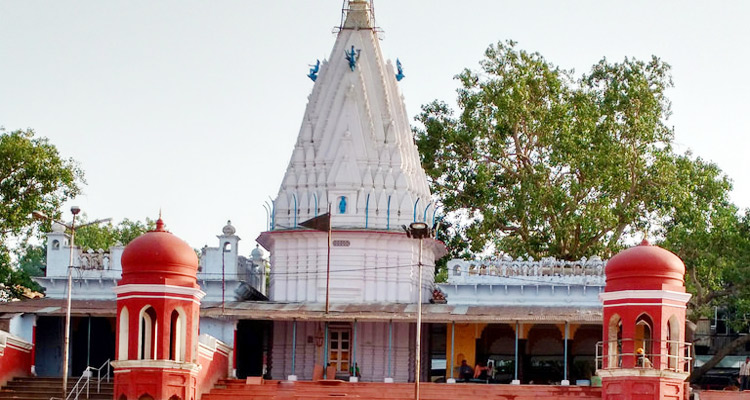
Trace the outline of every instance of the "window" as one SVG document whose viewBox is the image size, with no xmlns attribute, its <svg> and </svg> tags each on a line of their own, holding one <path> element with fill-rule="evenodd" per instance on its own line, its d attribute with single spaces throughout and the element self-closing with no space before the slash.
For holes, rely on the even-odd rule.
<svg viewBox="0 0 750 400">
<path fill-rule="evenodd" d="M 120 313 L 119 323 L 118 352 L 118 360 L 126 360 L 129 358 L 128 353 L 129 327 L 129 313 L 127 307 L 123 307 Z"/>
<path fill-rule="evenodd" d="M 186 325 L 184 312 L 180 309 L 174 309 L 170 318 L 170 332 L 169 355 L 169 360 L 180 361 L 184 361 L 185 355 L 185 347 Z"/>
<path fill-rule="evenodd" d="M 52 245 L 53 246 L 51 246 L 53 250 L 59 250 L 60 248 L 60 244 L 59 240 L 53 240 Z"/>
<path fill-rule="evenodd" d="M 351 329 L 348 327 L 331 327 L 329 334 L 329 363 L 336 368 L 337 373 L 343 373 L 348 374 L 349 370 Z"/>
<path fill-rule="evenodd" d="M 156 313 L 151 306 L 147 306 L 140 312 L 139 341 L 139 346 L 138 359 L 156 359 L 156 342 L 158 335 L 158 327 Z"/>
<path fill-rule="evenodd" d="M 643 313 L 636 319 L 635 340 L 635 349 L 642 348 L 646 356 L 650 358 L 653 354 L 652 349 L 652 328 L 653 324 L 652 320 L 648 314 Z"/>
</svg>

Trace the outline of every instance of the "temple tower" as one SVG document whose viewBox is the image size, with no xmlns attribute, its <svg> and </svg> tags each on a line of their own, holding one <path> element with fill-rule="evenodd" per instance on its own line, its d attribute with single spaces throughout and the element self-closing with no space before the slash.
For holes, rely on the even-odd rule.
<svg viewBox="0 0 750 400">
<path fill-rule="evenodd" d="M 115 370 L 115 398 L 131 400 L 146 398 L 157 400 L 185 400 L 197 398 L 197 378 L 200 368 L 198 362 L 198 329 L 200 300 L 204 295 L 197 283 L 198 259 L 193 249 L 185 242 L 164 229 L 164 224 L 160 217 L 156 223 L 156 229 L 136 238 L 125 248 L 122 258 L 122 278 L 115 290 L 117 297 L 117 336 L 116 361 L 111 362 Z"/>
<path fill-rule="evenodd" d="M 422 282 L 417 282 L 418 242 L 405 236 L 402 226 L 417 221 L 433 226 L 435 213 L 425 173 L 421 166 L 392 62 L 383 59 L 370 1 L 351 0 L 346 3 L 341 25 L 329 60 L 324 60 L 314 73 L 314 83 L 288 167 L 273 206 L 271 228 L 256 240 L 271 253 L 270 299 L 276 301 L 324 303 L 326 295 L 327 233 L 301 228 L 300 223 L 331 210 L 332 241 L 330 279 L 330 303 L 409 302 L 427 299 L 434 279 L 431 268 L 425 268 Z M 431 239 L 425 241 L 422 263 L 429 266 L 446 252 L 443 245 Z"/>
<path fill-rule="evenodd" d="M 686 381 L 692 361 L 690 344 L 685 342 L 686 305 L 691 295 L 685 292 L 684 280 L 685 268 L 683 262 L 674 254 L 660 247 L 650 245 L 645 239 L 640 245 L 620 252 L 607 263 L 605 292 L 599 295 L 603 305 L 603 337 L 597 374 L 602 377 L 603 399 L 685 399 Z"/>
</svg>

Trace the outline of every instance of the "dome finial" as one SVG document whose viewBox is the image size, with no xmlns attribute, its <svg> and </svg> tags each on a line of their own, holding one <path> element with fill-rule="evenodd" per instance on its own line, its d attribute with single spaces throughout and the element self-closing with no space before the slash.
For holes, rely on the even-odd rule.
<svg viewBox="0 0 750 400">
<path fill-rule="evenodd" d="M 166 232 L 165 228 L 164 230 L 165 224 L 162 219 L 162 212 L 161 207 L 159 211 L 159 216 L 156 222 L 156 227 L 154 231 L 159 232 Z"/>
</svg>

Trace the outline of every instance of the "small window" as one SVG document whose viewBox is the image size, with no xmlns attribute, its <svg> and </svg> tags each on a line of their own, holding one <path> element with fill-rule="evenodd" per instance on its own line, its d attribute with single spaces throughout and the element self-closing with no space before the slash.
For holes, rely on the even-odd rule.
<svg viewBox="0 0 750 400">
<path fill-rule="evenodd" d="M 53 246 L 51 246 L 53 250 L 59 250 L 60 248 L 60 244 L 59 240 L 53 240 L 52 245 Z"/>
</svg>

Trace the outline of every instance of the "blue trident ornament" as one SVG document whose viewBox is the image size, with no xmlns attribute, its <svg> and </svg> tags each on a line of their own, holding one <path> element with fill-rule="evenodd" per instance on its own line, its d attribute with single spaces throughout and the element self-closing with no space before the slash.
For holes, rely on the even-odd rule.
<svg viewBox="0 0 750 400">
<path fill-rule="evenodd" d="M 349 64 L 350 70 L 353 71 L 355 70 L 357 61 L 358 61 L 360 55 L 361 49 L 357 49 L 356 52 L 354 46 L 352 45 L 350 51 L 346 52 L 345 53 L 345 57 Z"/>
<path fill-rule="evenodd" d="M 318 72 L 319 72 L 320 66 L 320 61 L 316 59 L 316 64 L 314 65 L 310 65 L 311 67 L 307 76 L 314 82 L 316 81 Z"/>
<path fill-rule="evenodd" d="M 398 82 L 399 81 L 402 80 L 405 76 L 403 72 L 402 64 L 401 64 L 399 59 L 397 58 L 396 62 L 397 70 L 396 78 Z"/>
</svg>

